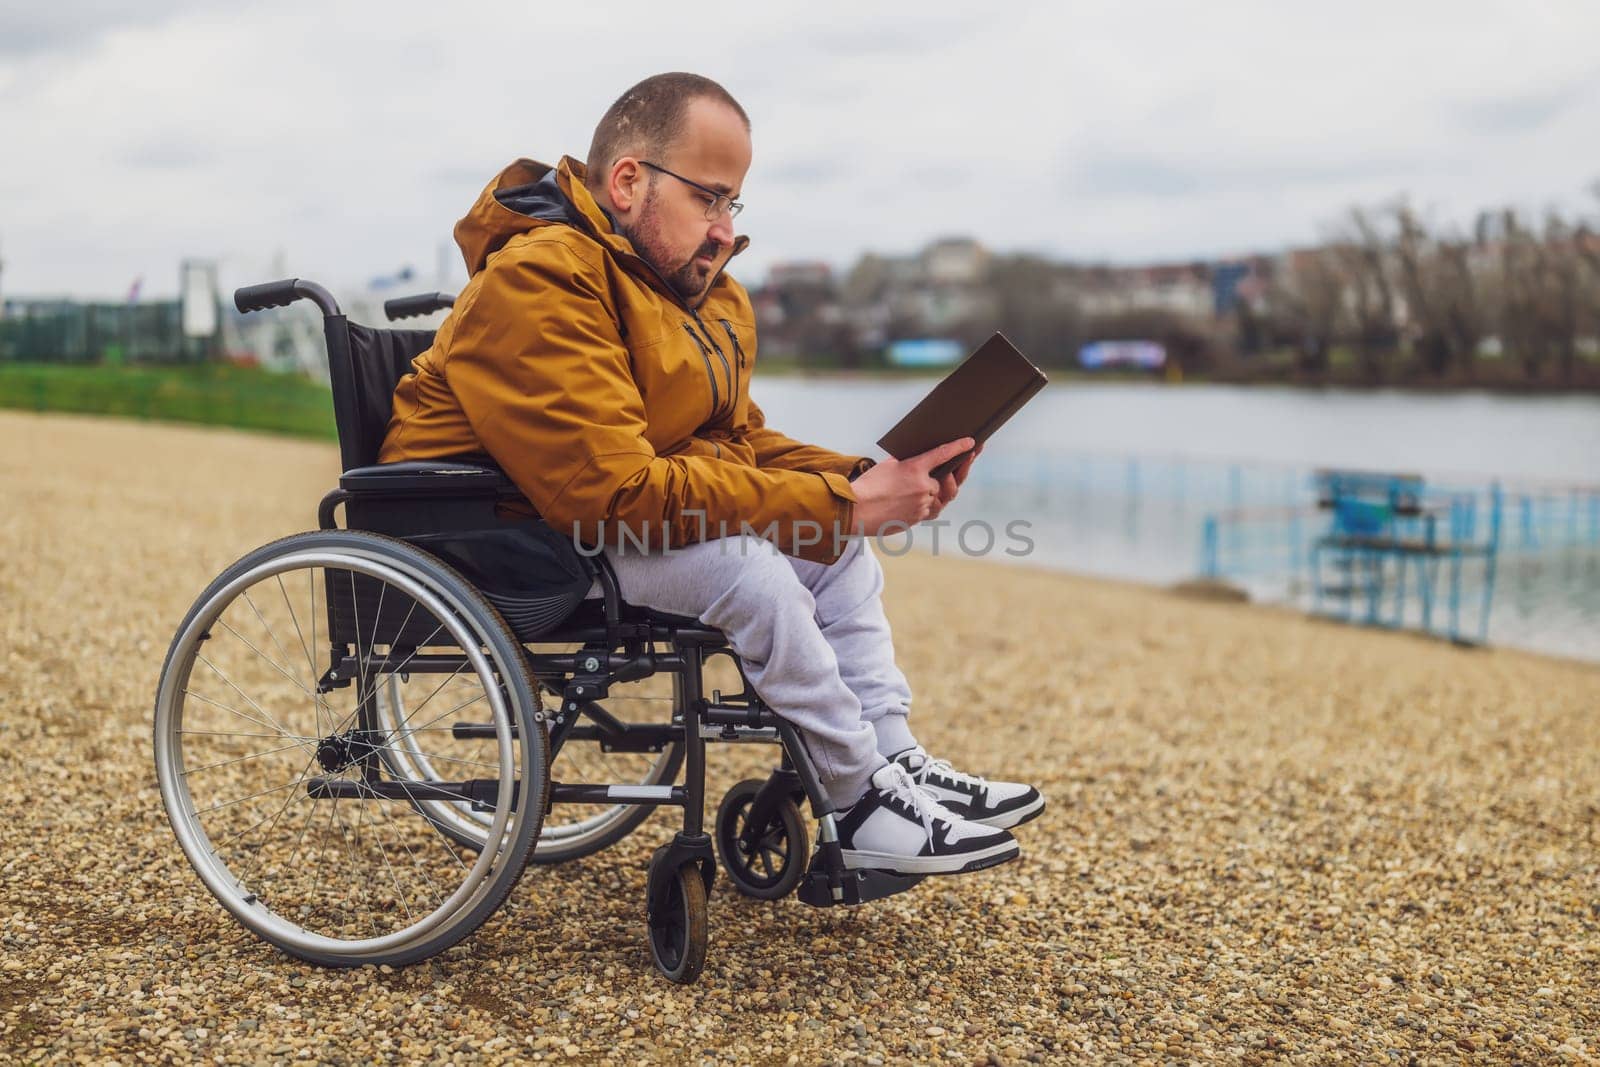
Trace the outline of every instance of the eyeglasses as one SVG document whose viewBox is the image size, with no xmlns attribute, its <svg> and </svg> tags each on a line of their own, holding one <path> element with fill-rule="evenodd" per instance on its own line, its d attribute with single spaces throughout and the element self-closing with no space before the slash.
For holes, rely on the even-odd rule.
<svg viewBox="0 0 1600 1067">
<path fill-rule="evenodd" d="M 684 177 L 654 163 L 641 160 L 640 164 L 653 170 L 674 178 L 710 197 L 710 202 L 706 204 L 704 216 L 708 221 L 716 221 L 725 209 L 731 218 L 737 217 L 743 209 L 745 205 L 724 194 Z"/>
</svg>

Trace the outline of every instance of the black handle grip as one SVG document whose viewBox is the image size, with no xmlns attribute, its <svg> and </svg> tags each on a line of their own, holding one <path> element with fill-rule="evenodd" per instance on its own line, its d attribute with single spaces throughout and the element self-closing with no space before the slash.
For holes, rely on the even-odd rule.
<svg viewBox="0 0 1600 1067">
<path fill-rule="evenodd" d="M 440 292 L 429 293 L 391 299 L 384 303 L 384 311 L 389 320 L 397 320 L 409 317 L 424 315 L 438 310 L 452 308 L 455 300 L 455 295 Z"/>
<path fill-rule="evenodd" d="M 308 298 L 314 301 L 325 315 L 335 316 L 341 313 L 339 307 L 327 290 L 315 283 L 298 279 L 286 279 L 238 288 L 234 295 L 236 309 L 243 313 L 284 306 L 303 298 Z"/>
</svg>

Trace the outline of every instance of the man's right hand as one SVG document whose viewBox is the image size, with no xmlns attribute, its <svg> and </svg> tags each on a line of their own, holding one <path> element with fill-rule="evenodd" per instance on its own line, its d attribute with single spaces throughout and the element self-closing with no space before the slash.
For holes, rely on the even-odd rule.
<svg viewBox="0 0 1600 1067">
<path fill-rule="evenodd" d="M 919 455 L 903 460 L 887 459 L 880 461 L 851 483 L 856 499 L 854 513 L 856 533 L 875 536 L 892 524 L 903 524 L 908 527 L 936 515 L 943 505 L 940 483 L 932 477 L 931 470 L 975 446 L 975 440 L 969 437 L 946 443 Z"/>
</svg>

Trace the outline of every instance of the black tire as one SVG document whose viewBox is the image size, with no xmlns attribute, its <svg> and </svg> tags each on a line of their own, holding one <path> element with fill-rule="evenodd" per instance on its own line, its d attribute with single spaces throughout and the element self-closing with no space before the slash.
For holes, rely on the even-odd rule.
<svg viewBox="0 0 1600 1067">
<path fill-rule="evenodd" d="M 738 891 L 745 896 L 766 900 L 780 899 L 794 891 L 804 877 L 810 850 L 809 836 L 804 819 L 791 798 L 785 797 L 775 806 L 773 821 L 750 834 L 747 819 L 752 802 L 765 783 L 763 779 L 747 779 L 731 787 L 719 806 L 715 826 L 716 845 L 721 865 Z"/>
<path fill-rule="evenodd" d="M 403 965 L 430 958 L 473 933 L 503 902 L 524 870 L 539 834 L 550 786 L 548 738 L 535 716 L 539 708 L 534 681 L 523 668 L 522 649 L 496 610 L 458 573 L 434 557 L 403 542 L 369 532 L 321 531 L 294 535 L 256 549 L 226 569 L 202 594 L 179 627 L 164 664 L 156 701 L 154 742 L 161 795 L 181 847 L 212 894 L 249 929 L 288 954 L 321 966 Z M 388 858 L 370 872 L 369 882 L 378 888 L 373 914 L 393 913 L 400 930 L 381 945 L 377 937 L 342 938 L 339 927 L 326 934 L 305 924 L 308 911 L 291 911 L 274 902 L 274 884 L 288 895 L 298 888 L 296 859 L 310 860 L 310 851 L 296 850 L 272 872 L 246 858 L 248 889 L 220 850 L 227 842 L 213 840 L 202 816 L 228 808 L 229 804 L 200 808 L 191 794 L 191 776 L 206 768 L 188 766 L 184 738 L 198 732 L 184 727 L 201 706 L 190 696 L 196 662 L 216 670 L 200 652 L 203 643 L 227 631 L 226 614 L 242 601 L 265 628 L 268 624 L 248 592 L 272 580 L 299 628 L 282 576 L 304 573 L 311 593 L 311 618 L 317 615 L 316 589 L 332 574 L 362 574 L 386 588 L 411 589 L 419 608 L 426 600 L 449 633 L 466 638 L 465 655 L 492 706 L 496 737 L 502 739 L 502 769 L 510 758 L 520 785 L 498 785 L 500 797 L 518 797 L 504 808 L 508 812 L 497 855 L 469 863 L 467 887 L 446 901 L 447 885 L 441 890 L 430 882 L 427 890 L 440 900 L 440 910 L 418 922 L 384 899 L 386 874 L 402 898 L 406 892 Z M 320 729 L 309 739 L 277 725 L 276 714 L 252 703 L 242 718 L 277 729 L 281 737 L 311 743 Z M 388 845 L 409 864 L 425 863 L 428 858 L 413 852 L 397 821 L 384 824 L 394 831 Z M 284 646 L 267 655 L 241 638 L 241 643 L 292 682 L 280 666 L 290 659 L 287 630 Z M 315 631 L 303 642 L 306 664 L 313 676 L 323 649 Z M 271 792 L 282 797 L 305 796 L 308 770 Z M 312 805 L 322 805 L 342 834 L 347 824 L 337 819 L 339 801 L 312 799 Z M 314 716 L 321 716 L 323 706 L 308 688 L 297 684 L 290 687 L 312 701 Z M 413 810 L 415 806 L 397 798 L 378 805 L 386 811 Z M 341 766 L 326 771 L 337 779 L 353 763 L 347 753 Z M 345 802 L 349 805 L 380 802 L 376 792 Z M 270 834 L 279 826 L 282 810 L 260 834 Z M 448 847 L 448 836 L 440 832 L 431 847 Z M 364 829 L 359 821 L 345 843 L 359 838 Z M 369 838 L 377 834 L 377 822 L 367 826 Z M 440 831 L 430 819 L 416 821 Z M 299 833 L 306 838 L 311 819 Z M 241 832 L 253 833 L 261 822 Z M 454 869 L 447 858 L 440 867 Z M 240 737 L 271 735 L 239 733 Z M 356 656 L 363 655 L 358 638 Z M 207 707 L 222 707 L 213 699 Z"/>
<path fill-rule="evenodd" d="M 697 980 L 705 967 L 708 945 L 708 908 L 705 882 L 696 863 L 684 863 L 668 881 L 666 900 L 657 921 L 650 923 L 649 936 L 651 951 L 657 967 L 669 980 L 679 984 L 690 984 Z"/>
</svg>

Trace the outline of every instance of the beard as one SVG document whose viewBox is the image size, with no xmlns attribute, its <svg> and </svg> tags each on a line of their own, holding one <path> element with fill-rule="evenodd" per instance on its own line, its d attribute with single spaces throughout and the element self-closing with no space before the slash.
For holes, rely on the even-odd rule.
<svg viewBox="0 0 1600 1067">
<path fill-rule="evenodd" d="M 653 179 L 648 189 L 637 222 L 630 224 L 617 223 L 617 231 L 628 239 L 636 251 L 662 278 L 675 293 L 687 301 L 700 297 L 707 289 L 713 276 L 713 267 L 698 265 L 696 261 L 701 255 L 715 260 L 722 248 L 714 242 L 706 242 L 687 257 L 679 258 L 669 249 L 663 236 Z"/>
</svg>

